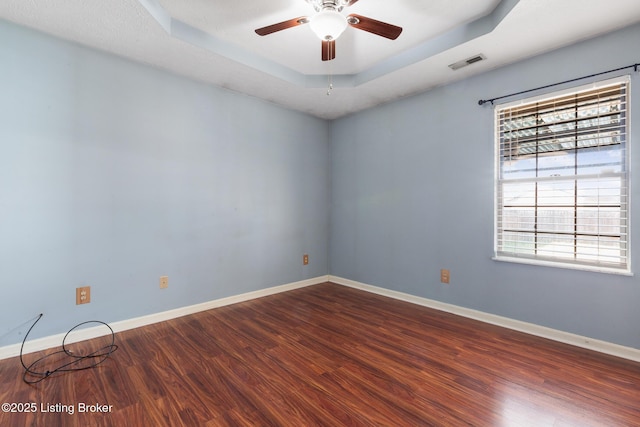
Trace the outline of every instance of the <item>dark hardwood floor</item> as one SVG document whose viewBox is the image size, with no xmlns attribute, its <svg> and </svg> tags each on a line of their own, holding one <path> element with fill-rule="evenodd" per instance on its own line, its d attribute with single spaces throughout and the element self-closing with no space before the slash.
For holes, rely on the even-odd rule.
<svg viewBox="0 0 640 427">
<path fill-rule="evenodd" d="M 640 364 L 570 346 L 342 286 L 327 283 L 278 294 L 116 334 L 116 342 L 120 347 L 109 360 L 95 369 L 54 375 L 33 387 L 22 382 L 22 368 L 17 357 L 0 361 L 0 403 L 37 403 L 36 413 L 0 413 L 0 426 L 452 426 L 640 426 Z M 80 412 L 81 403 L 107 405 L 107 413 Z M 25 356 L 30 361 L 48 351 Z"/>
</svg>

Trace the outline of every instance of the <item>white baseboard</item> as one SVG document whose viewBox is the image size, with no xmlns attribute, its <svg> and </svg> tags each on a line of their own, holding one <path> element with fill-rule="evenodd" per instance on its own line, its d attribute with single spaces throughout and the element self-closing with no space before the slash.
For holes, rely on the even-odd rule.
<svg viewBox="0 0 640 427">
<path fill-rule="evenodd" d="M 640 349 L 633 348 L 570 333 L 526 322 L 516 320 L 476 310 L 466 308 L 404 293 L 374 286 L 335 276 L 329 276 L 330 282 L 362 290 L 431 308 L 499 326 L 587 349 L 635 361 L 640 363 Z"/>
<path fill-rule="evenodd" d="M 115 333 L 192 314 L 211 309 L 317 284 L 327 281 L 439 310 L 537 336 L 619 357 L 640 362 L 640 350 L 582 336 L 500 316 L 387 289 L 374 286 L 335 276 L 322 276 L 314 278 L 246 293 L 189 306 L 117 322 L 109 324 Z M 59 334 L 27 341 L 23 353 L 26 354 L 60 346 L 65 334 Z M 71 343 L 106 335 L 111 332 L 103 326 L 97 326 L 76 331 L 66 342 Z M 0 347 L 0 360 L 20 355 L 21 343 Z"/>
<path fill-rule="evenodd" d="M 233 304 L 287 291 L 326 282 L 330 279 L 327 275 L 246 293 L 189 306 L 108 324 L 115 333 L 188 315 L 215 308 Z M 30 340 L 25 343 L 23 354 L 26 354 L 51 348 L 60 347 L 66 333 Z M 69 344 L 110 334 L 109 330 L 104 326 L 97 326 L 75 331 L 67 340 Z M 0 360 L 20 355 L 21 343 L 0 347 Z"/>
</svg>

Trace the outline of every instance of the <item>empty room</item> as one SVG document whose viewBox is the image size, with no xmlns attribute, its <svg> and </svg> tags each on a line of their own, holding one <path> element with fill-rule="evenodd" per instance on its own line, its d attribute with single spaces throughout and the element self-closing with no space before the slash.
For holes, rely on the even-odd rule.
<svg viewBox="0 0 640 427">
<path fill-rule="evenodd" d="M 640 15 L 638 0 L 249 0 L 238 2 L 215 0 L 0 0 L 0 426 L 607 426 L 640 426 L 640 223 Z"/>
</svg>

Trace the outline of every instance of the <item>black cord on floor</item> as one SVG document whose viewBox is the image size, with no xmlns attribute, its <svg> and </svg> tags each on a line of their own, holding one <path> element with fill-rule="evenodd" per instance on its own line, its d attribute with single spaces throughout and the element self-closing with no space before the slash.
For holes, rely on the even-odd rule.
<svg viewBox="0 0 640 427">
<path fill-rule="evenodd" d="M 23 340 L 20 351 L 20 360 L 25 371 L 23 375 L 23 381 L 28 384 L 33 384 L 38 383 L 49 377 L 53 374 L 61 372 L 70 372 L 94 368 L 106 360 L 118 347 L 115 343 L 115 335 L 113 329 L 106 323 L 97 320 L 83 322 L 73 327 L 64 337 L 62 343 L 62 350 L 43 356 L 28 366 L 24 363 L 23 356 L 23 348 L 29 334 L 34 327 L 43 316 L 42 312 L 28 330 Z M 98 349 L 93 352 L 86 355 L 75 355 L 66 348 L 66 340 L 70 333 L 80 326 L 91 323 L 97 323 L 106 326 L 111 332 L 111 344 Z M 40 372 L 35 370 L 34 366 L 43 361 L 52 357 L 64 353 L 70 360 L 51 370 Z M 76 366 L 90 359 L 92 362 L 86 365 Z M 28 376 L 35 377 L 36 379 L 27 378 Z"/>
</svg>

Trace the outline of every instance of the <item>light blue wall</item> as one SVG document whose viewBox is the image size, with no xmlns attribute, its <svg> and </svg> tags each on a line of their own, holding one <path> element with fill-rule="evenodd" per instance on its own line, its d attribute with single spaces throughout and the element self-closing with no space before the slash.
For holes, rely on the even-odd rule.
<svg viewBox="0 0 640 427">
<path fill-rule="evenodd" d="M 65 332 L 79 322 L 92 319 L 113 322 L 323 275 L 328 273 L 330 158 L 329 123 L 264 102 L 71 44 L 0 21 L 0 346 L 21 342 L 26 327 L 39 312 L 46 314 L 30 338 Z M 91 285 L 92 303 L 75 306 L 75 287 Z M 159 276 L 169 275 L 169 289 L 159 290 Z M 302 266 L 302 253 L 310 253 L 311 265 Z"/>
<path fill-rule="evenodd" d="M 640 349 L 640 278 L 507 263 L 493 261 L 494 183 L 493 110 L 490 105 L 479 107 L 477 101 L 619 67 L 639 62 L 640 25 L 530 59 L 416 96 L 332 122 L 332 193 L 330 259 L 330 274 L 361 282 Z M 631 101 L 632 127 L 631 131 L 632 205 L 632 268 L 640 273 L 640 185 L 636 177 L 640 175 L 640 88 L 640 76 L 636 72 L 632 77 Z M 451 285 L 440 284 L 440 268 L 451 269 Z"/>
<path fill-rule="evenodd" d="M 638 278 L 493 262 L 493 115 L 490 106 L 478 107 L 477 100 L 638 62 L 639 25 L 331 123 L 61 41 L 0 21 L 0 346 L 19 342 L 31 321 L 41 312 L 46 314 L 32 337 L 62 333 L 87 318 L 112 322 L 331 273 L 337 276 L 625 345 L 640 349 L 640 284 Z M 638 74 L 632 75 L 632 144 L 638 142 L 640 97 Z M 75 306 L 74 289 L 91 284 L 92 304 Z M 439 284 L 439 268 L 450 268 L 452 284 Z M 170 288 L 159 291 L 158 276 L 169 275 Z M 632 168 L 640 169 L 640 149 L 632 150 Z M 640 223 L 632 219 L 632 241 L 639 241 Z M 637 189 L 634 178 L 632 211 L 639 212 Z M 299 259 L 304 251 L 311 254 L 311 265 L 303 267 Z M 638 270 L 640 247 L 633 251 L 632 267 Z"/>
</svg>

